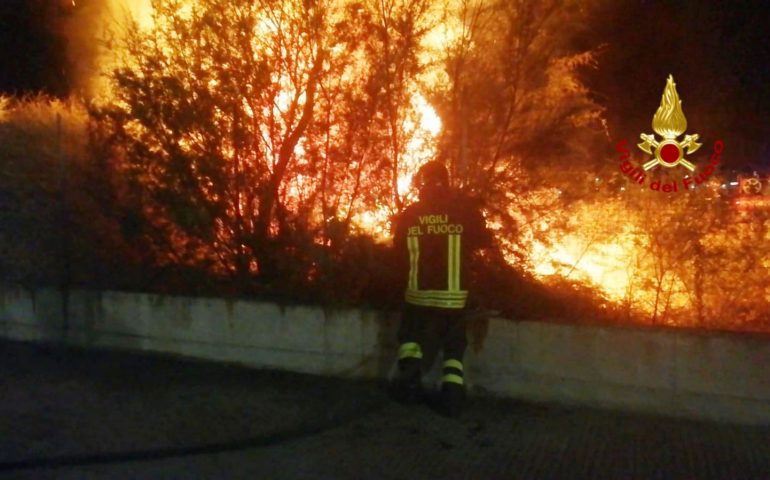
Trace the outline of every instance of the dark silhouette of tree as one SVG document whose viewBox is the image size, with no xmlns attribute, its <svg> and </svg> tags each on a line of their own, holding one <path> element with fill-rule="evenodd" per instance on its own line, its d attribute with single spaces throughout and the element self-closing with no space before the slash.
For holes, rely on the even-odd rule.
<svg viewBox="0 0 770 480">
<path fill-rule="evenodd" d="M 328 6 L 322 2 L 267 2 L 204 0 L 189 9 L 184 1 L 155 1 L 154 25 L 149 31 L 132 24 L 125 41 L 126 59 L 113 75 L 115 99 L 100 113 L 114 125 L 113 146 L 123 155 L 125 172 L 131 180 L 131 195 L 140 203 L 153 228 L 149 230 L 154 246 L 166 253 L 168 262 L 205 266 L 220 274 L 233 275 L 245 282 L 256 271 L 268 278 L 278 274 L 278 260 L 283 254 L 273 240 L 291 230 L 283 194 L 297 160 L 296 150 L 313 120 L 317 91 L 330 43 Z"/>
<path fill-rule="evenodd" d="M 575 47 L 575 38 L 586 26 L 588 6 L 581 2 L 555 0 L 544 2 L 483 2 L 464 0 L 447 14 L 460 26 L 456 39 L 444 50 L 447 83 L 436 89 L 434 98 L 444 123 L 442 150 L 450 159 L 456 183 L 483 201 L 493 222 L 498 225 L 501 237 L 507 240 L 510 253 L 523 251 L 516 244 L 527 240 L 516 228 L 529 230 L 533 223 L 549 216 L 553 224 L 563 219 L 559 209 L 576 198 L 585 198 L 593 193 L 593 178 L 601 169 L 599 160 L 606 148 L 600 107 L 591 100 L 578 75 L 581 68 L 595 66 L 594 51 Z"/>
<path fill-rule="evenodd" d="M 319 269 L 333 264 L 349 239 L 355 214 L 384 207 L 393 214 L 401 207 L 397 179 L 406 172 L 402 162 L 409 137 L 405 122 L 414 112 L 415 77 L 421 68 L 416 56 L 425 27 L 426 0 L 395 2 L 296 2 L 202 0 L 191 6 L 180 0 L 155 1 L 152 28 L 130 25 L 123 46 L 124 56 L 111 75 L 115 97 L 93 112 L 113 134 L 107 139 L 126 182 L 124 200 L 142 213 L 143 235 L 161 264 L 194 266 L 237 279 L 245 289 L 258 276 L 261 284 L 318 281 Z"/>
</svg>

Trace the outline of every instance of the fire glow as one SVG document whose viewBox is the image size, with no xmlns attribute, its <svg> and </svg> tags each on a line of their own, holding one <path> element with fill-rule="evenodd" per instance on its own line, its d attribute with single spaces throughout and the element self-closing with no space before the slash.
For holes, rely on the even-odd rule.
<svg viewBox="0 0 770 480">
<path fill-rule="evenodd" d="M 563 237 L 546 229 L 536 232 L 536 237 L 543 240 L 532 240 L 529 253 L 530 264 L 522 266 L 542 278 L 557 275 L 598 286 L 610 300 L 620 301 L 627 297 L 632 280 L 628 265 L 635 253 L 632 237 L 627 226 L 618 226 L 623 233 L 610 241 L 596 242 L 583 232 L 580 225 L 576 225 L 572 233 Z M 411 96 L 411 107 L 417 116 L 405 120 L 402 127 L 406 137 L 406 147 L 400 163 L 397 181 L 397 192 L 408 201 L 412 199 L 411 181 L 413 175 L 422 163 L 436 155 L 437 141 L 442 129 L 442 120 L 421 92 L 421 88 L 414 84 Z M 157 21 L 150 0 L 110 0 L 105 17 L 113 20 L 130 18 L 144 29 L 151 29 Z M 389 221 L 393 212 L 386 206 L 373 210 L 352 211 L 351 220 L 356 228 L 384 241 L 389 238 Z M 436 24 L 425 37 L 424 55 L 434 56 L 444 48 L 465 34 L 463 24 L 444 21 Z M 422 60 L 428 66 L 420 76 L 428 90 L 445 79 L 446 73 L 426 57 Z M 290 100 L 297 93 L 284 88 L 276 97 L 276 114 L 284 113 L 290 108 Z M 289 196 L 293 198 L 302 197 L 309 179 L 299 175 L 288 187 Z M 583 225 L 592 223 L 589 216 L 605 207 L 593 206 L 573 213 L 583 219 Z M 113 67 L 115 60 L 121 53 L 114 50 L 101 59 L 101 69 L 106 71 Z M 195 3 L 191 1 L 179 2 L 180 13 L 189 12 Z M 293 152 L 300 162 L 305 152 L 301 142 Z M 261 27 L 267 34 L 276 28 L 266 18 Z M 279 84 L 289 86 L 287 79 L 278 79 Z M 110 92 L 100 92 L 108 97 Z"/>
<path fill-rule="evenodd" d="M 609 197 L 588 203 L 575 203 L 556 213 L 560 219 L 525 222 L 520 231 L 523 255 L 506 257 L 513 263 L 524 257 L 527 263 L 517 265 L 547 282 L 558 277 L 597 288 L 605 298 L 636 311 L 656 314 L 663 310 L 687 309 L 695 303 L 686 291 L 686 275 L 672 270 L 658 270 L 645 252 L 652 242 L 643 232 L 644 221 L 637 212 L 629 211 L 618 199 Z M 388 194 L 372 192 L 365 208 L 353 201 L 357 187 L 352 180 L 328 195 L 336 197 L 331 203 L 336 210 L 332 215 L 327 212 L 332 208 L 313 212 L 311 220 L 319 223 L 349 219 L 352 230 L 386 242 L 390 237 L 389 226 L 396 205 L 413 200 L 412 176 L 423 162 L 436 157 L 446 124 L 430 101 L 432 92 L 447 83 L 447 69 L 436 59 L 450 45 L 461 39 L 469 44 L 473 41 L 457 18 L 447 21 L 443 9 L 457 7 L 462 2 L 457 0 L 434 5 L 434 19 L 419 51 L 420 73 L 405 86 L 403 93 L 404 114 L 392 121 L 393 147 L 393 175 L 388 180 L 389 193 L 399 201 L 380 200 Z M 252 108 L 248 98 L 242 99 L 246 118 L 255 122 L 260 118 L 276 119 L 274 124 L 260 126 L 255 136 L 265 138 L 264 154 L 270 158 L 267 169 L 275 168 L 282 144 L 270 138 L 272 128 L 292 129 L 291 123 L 282 126 L 280 122 L 302 110 L 310 95 L 302 83 L 316 57 L 313 48 L 299 56 L 295 70 L 278 68 L 270 73 L 271 99 Z M 282 185 L 278 195 L 284 195 L 285 207 L 300 209 L 305 199 L 314 197 L 319 181 L 309 159 L 320 147 L 302 138 L 292 147 L 292 161 L 306 169 L 297 172 Z M 128 15 L 144 30 L 152 29 L 158 21 L 149 0 L 109 0 L 109 7 L 103 16 L 114 21 Z M 624 144 L 618 146 L 621 173 L 650 190 L 665 192 L 684 192 L 688 178 L 673 184 L 649 183 L 643 169 L 630 162 L 630 154 Z M 329 69 L 333 60 L 344 65 L 337 81 L 354 85 L 364 73 L 360 50 L 347 57 L 331 48 L 322 68 Z M 266 42 L 280 29 L 275 19 L 265 18 L 254 26 L 259 42 Z M 102 74 L 114 67 L 125 52 L 114 49 L 102 53 L 98 60 Z M 369 152 L 363 146 L 355 158 L 346 158 L 347 164 L 338 164 L 337 170 L 354 169 L 367 161 Z M 699 174 L 705 182 L 718 164 L 723 146 L 718 140 L 709 165 Z M 179 0 L 179 18 L 195 14 L 196 2 Z M 225 144 L 225 156 L 243 161 L 247 170 L 254 156 L 242 160 L 233 144 Z M 259 45 L 280 58 L 287 57 L 286 46 Z M 182 138 L 178 144 L 186 153 L 195 149 L 197 138 Z M 95 97 L 102 95 L 109 100 L 112 93 L 101 85 L 91 93 Z M 248 211 L 248 201 L 240 199 L 234 207 L 239 215 Z M 516 219 L 515 202 L 521 200 L 511 194 L 508 214 Z M 545 190 L 528 192 L 532 198 L 547 197 L 555 193 Z M 223 125 L 234 123 L 233 119 L 218 111 Z M 213 90 L 221 87 L 220 80 L 212 78 L 208 86 Z M 343 135 L 335 124 L 328 136 Z M 568 218 L 568 228 L 551 228 Z M 643 282 L 649 277 L 657 285 L 653 289 Z M 665 161 L 672 155 L 664 146 L 662 153 Z M 499 238 L 504 247 L 510 247 L 511 241 Z M 334 175 L 344 176 L 347 172 L 334 171 Z M 563 74 L 562 82 L 570 80 Z M 89 80 L 94 83 L 99 74 Z M 328 91 L 332 85 L 322 85 Z"/>
</svg>

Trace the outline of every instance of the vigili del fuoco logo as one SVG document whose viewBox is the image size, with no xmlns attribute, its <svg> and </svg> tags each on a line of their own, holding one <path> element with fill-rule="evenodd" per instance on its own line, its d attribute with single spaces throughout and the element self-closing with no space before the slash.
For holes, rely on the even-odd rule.
<svg viewBox="0 0 770 480">
<path fill-rule="evenodd" d="M 641 133 L 640 137 L 642 141 L 637 148 L 654 157 L 639 166 L 631 161 L 631 152 L 626 148 L 628 141 L 624 138 L 615 147 L 619 153 L 620 171 L 638 184 L 648 186 L 651 190 L 667 193 L 684 191 L 705 183 L 714 172 L 720 161 L 720 156 L 724 148 L 723 140 L 715 140 L 708 164 L 696 174 L 696 166 L 685 157 L 694 153 L 702 146 L 697 133 L 686 134 L 682 140 L 676 140 L 687 131 L 687 121 L 682 108 L 682 102 L 679 98 L 673 76 L 669 74 L 660 104 L 652 120 L 652 127 L 654 134 Z M 657 168 L 684 169 L 684 176 L 679 179 L 674 178 L 667 180 L 648 180 L 647 172 Z"/>
</svg>

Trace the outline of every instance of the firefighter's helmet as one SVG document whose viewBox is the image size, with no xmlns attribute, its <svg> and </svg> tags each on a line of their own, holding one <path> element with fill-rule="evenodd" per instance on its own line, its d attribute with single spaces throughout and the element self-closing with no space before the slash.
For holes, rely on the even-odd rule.
<svg viewBox="0 0 770 480">
<path fill-rule="evenodd" d="M 416 177 L 418 187 L 421 191 L 425 189 L 438 189 L 447 188 L 449 185 L 449 177 L 447 169 L 443 163 L 434 160 L 426 163 L 418 170 Z"/>
</svg>

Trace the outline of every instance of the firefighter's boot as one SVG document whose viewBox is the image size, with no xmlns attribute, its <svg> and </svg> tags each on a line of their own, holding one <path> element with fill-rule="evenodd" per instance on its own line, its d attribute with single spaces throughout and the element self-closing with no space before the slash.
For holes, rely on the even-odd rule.
<svg viewBox="0 0 770 480">
<path fill-rule="evenodd" d="M 404 403 L 418 403 L 422 397 L 422 353 L 419 344 L 412 342 L 402 344 L 399 350 L 399 356 L 396 376 L 391 386 L 391 394 L 395 400 Z"/>
<path fill-rule="evenodd" d="M 448 417 L 455 418 L 461 414 L 464 408 L 465 402 L 465 391 L 462 362 L 455 359 L 449 359 L 443 362 L 443 372 L 441 388 L 441 412 Z"/>
</svg>

